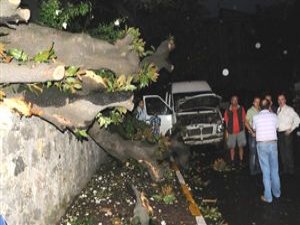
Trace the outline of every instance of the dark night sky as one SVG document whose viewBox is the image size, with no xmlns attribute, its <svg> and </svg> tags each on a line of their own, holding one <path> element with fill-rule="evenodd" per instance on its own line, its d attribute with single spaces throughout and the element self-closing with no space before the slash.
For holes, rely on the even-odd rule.
<svg viewBox="0 0 300 225">
<path fill-rule="evenodd" d="M 159 81 L 150 91 L 161 88 L 171 81 L 182 80 L 207 80 L 217 92 L 226 97 L 234 93 L 242 93 L 250 96 L 267 92 L 275 94 L 281 91 L 290 92 L 294 81 L 300 80 L 300 1 L 288 0 L 173 0 L 177 3 L 175 7 L 158 7 L 150 12 L 132 8 L 129 1 L 120 0 L 100 1 L 94 0 L 95 9 L 94 13 L 96 20 L 92 25 L 97 26 L 97 21 L 110 20 L 120 17 L 128 17 L 128 25 L 139 27 L 147 44 L 156 46 L 171 34 L 175 36 L 176 48 L 171 56 L 171 60 L 175 67 L 174 71 L 171 75 L 162 70 Z M 228 68 L 230 72 L 228 77 L 222 76 L 222 68 Z M 25 0 L 23 2 L 32 4 L 39 0 Z M 255 43 L 261 43 L 261 48 L 255 48 Z"/>
<path fill-rule="evenodd" d="M 179 15 L 175 20 L 176 27 L 168 24 L 171 19 L 171 15 L 166 19 L 160 18 L 162 30 L 160 35 L 157 39 L 165 37 L 168 31 L 176 36 L 177 47 L 171 57 L 172 61 L 175 65 L 175 69 L 172 75 L 162 73 L 160 81 L 156 86 L 160 89 L 161 83 L 165 84 L 171 80 L 182 80 L 187 79 L 191 80 L 202 79 L 208 80 L 215 90 L 226 98 L 233 94 L 243 95 L 246 102 L 249 102 L 253 95 L 259 95 L 269 92 L 275 95 L 281 92 L 291 93 L 294 82 L 300 79 L 299 61 L 300 39 L 299 33 L 300 17 L 296 10 L 300 6 L 293 1 L 275 0 L 210 0 L 205 3 L 203 9 L 194 10 L 195 7 L 188 8 L 187 12 Z M 142 29 L 148 38 L 152 30 L 147 27 L 152 20 L 148 20 L 145 25 L 141 24 Z M 228 68 L 230 72 L 228 77 L 222 76 L 222 68 Z M 261 43 L 260 49 L 255 47 L 255 43 Z M 204 15 L 200 19 L 195 15 L 198 13 Z"/>
<path fill-rule="evenodd" d="M 209 11 L 211 16 L 217 16 L 218 10 L 219 7 L 223 8 L 235 10 L 243 12 L 251 13 L 255 13 L 257 4 L 258 5 L 263 6 L 268 6 L 281 2 L 285 1 L 283 0 L 211 0 L 207 1 L 204 1 L 204 4 L 208 6 L 207 7 Z"/>
</svg>

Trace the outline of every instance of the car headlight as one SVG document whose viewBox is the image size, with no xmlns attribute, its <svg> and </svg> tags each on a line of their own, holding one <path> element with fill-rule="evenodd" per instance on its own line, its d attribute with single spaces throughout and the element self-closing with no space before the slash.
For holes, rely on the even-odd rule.
<svg viewBox="0 0 300 225">
<path fill-rule="evenodd" d="M 217 132 L 220 133 L 224 131 L 224 127 L 223 124 L 218 124 L 217 127 Z"/>
</svg>

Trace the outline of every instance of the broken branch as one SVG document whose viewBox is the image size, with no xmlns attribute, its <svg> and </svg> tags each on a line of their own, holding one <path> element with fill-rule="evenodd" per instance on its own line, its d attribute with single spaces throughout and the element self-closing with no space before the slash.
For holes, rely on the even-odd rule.
<svg viewBox="0 0 300 225">
<path fill-rule="evenodd" d="M 65 72 L 65 68 L 63 65 L 51 64 L 38 64 L 20 65 L 14 62 L 8 64 L 0 63 L 0 83 L 41 83 L 49 81 L 59 81 L 63 79 Z"/>
</svg>

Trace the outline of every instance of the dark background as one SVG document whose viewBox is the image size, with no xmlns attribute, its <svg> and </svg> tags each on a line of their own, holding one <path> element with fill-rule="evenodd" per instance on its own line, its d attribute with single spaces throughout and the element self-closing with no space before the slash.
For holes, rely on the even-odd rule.
<svg viewBox="0 0 300 225">
<path fill-rule="evenodd" d="M 294 83 L 300 80 L 300 1 L 292 0 L 165 0 L 90 0 L 93 6 L 93 20 L 88 21 L 88 27 L 97 27 L 99 23 L 106 23 L 111 22 L 118 18 L 127 18 L 127 23 L 131 26 L 139 27 L 143 36 L 149 47 L 152 45 L 157 47 L 161 41 L 173 34 L 176 42 L 176 49 L 171 55 L 170 59 L 175 66 L 175 70 L 170 74 L 163 70 L 158 82 L 150 87 L 146 92 L 162 94 L 165 87 L 172 81 L 191 80 L 207 80 L 214 90 L 226 100 L 233 94 L 237 94 L 246 106 L 250 104 L 254 95 L 262 95 L 270 92 L 275 100 L 277 93 L 286 92 L 290 101 L 293 97 L 293 91 Z M 24 0 L 24 4 L 29 3 L 31 10 L 38 0 Z M 229 68 L 229 76 L 223 76 L 221 71 L 225 68 Z M 33 10 L 33 20 L 36 16 L 38 10 Z M 254 47 L 258 42 L 262 46 L 259 48 Z M 81 2 L 77 0 L 68 0 L 75 3 Z"/>
</svg>

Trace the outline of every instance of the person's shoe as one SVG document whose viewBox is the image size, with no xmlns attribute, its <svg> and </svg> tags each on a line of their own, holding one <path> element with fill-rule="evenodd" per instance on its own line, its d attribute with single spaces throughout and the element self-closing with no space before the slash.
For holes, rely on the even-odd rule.
<svg viewBox="0 0 300 225">
<path fill-rule="evenodd" d="M 262 201 L 266 203 L 272 203 L 268 201 L 267 201 L 265 197 L 263 195 L 260 197 L 261 201 Z"/>
</svg>

